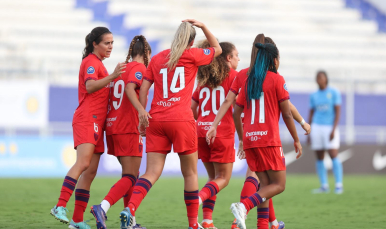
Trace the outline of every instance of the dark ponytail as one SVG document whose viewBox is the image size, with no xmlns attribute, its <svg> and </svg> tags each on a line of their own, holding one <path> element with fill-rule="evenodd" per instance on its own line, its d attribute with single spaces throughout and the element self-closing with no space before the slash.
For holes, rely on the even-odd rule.
<svg viewBox="0 0 386 229">
<path fill-rule="evenodd" d="M 83 52 L 83 56 L 82 59 L 83 59 L 93 52 L 94 48 L 93 46 L 93 42 L 96 42 L 94 43 L 99 44 L 103 39 L 103 35 L 106 34 L 111 34 L 111 33 L 108 28 L 104 27 L 96 27 L 86 36 L 85 41 L 85 43 L 86 45 Z"/>
<path fill-rule="evenodd" d="M 276 46 L 275 42 L 269 37 L 265 37 L 265 35 L 263 34 L 259 34 L 255 37 L 255 41 L 254 39 L 251 55 L 251 57 L 250 66 L 247 75 L 249 75 L 252 69 L 255 64 L 257 55 L 257 53 L 259 50 L 255 45 L 256 43 L 267 44 L 272 44 Z"/>
<path fill-rule="evenodd" d="M 128 55 L 127 55 L 125 63 L 127 63 L 134 57 L 138 55 L 143 57 L 145 66 L 147 67 L 149 63 L 148 56 L 149 51 L 151 55 L 151 48 L 145 37 L 142 35 L 136 35 L 132 40 L 130 44 Z"/>
<path fill-rule="evenodd" d="M 275 66 L 274 59 L 278 58 L 278 50 L 276 46 L 272 44 L 268 44 L 256 43 L 255 46 L 258 50 L 255 62 L 251 70 L 247 80 L 247 84 L 245 85 L 247 92 L 247 101 L 249 106 L 251 100 L 254 99 L 258 100 L 260 98 L 264 81 L 268 70 L 277 73 L 277 70 Z"/>
</svg>

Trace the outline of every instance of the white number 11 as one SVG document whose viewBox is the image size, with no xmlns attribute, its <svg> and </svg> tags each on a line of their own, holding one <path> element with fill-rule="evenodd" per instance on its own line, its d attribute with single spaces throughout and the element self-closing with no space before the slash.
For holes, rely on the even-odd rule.
<svg viewBox="0 0 386 229">
<path fill-rule="evenodd" d="M 265 123 L 265 117 L 264 100 L 264 92 L 261 92 L 261 96 L 259 100 L 259 123 Z M 252 107 L 251 124 L 254 124 L 255 120 L 255 109 L 256 111 L 255 99 L 252 99 L 251 103 Z"/>
</svg>

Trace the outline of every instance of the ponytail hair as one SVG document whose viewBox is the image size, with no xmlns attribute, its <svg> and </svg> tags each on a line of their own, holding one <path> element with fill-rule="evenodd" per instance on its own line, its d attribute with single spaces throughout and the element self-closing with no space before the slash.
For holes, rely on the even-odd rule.
<svg viewBox="0 0 386 229">
<path fill-rule="evenodd" d="M 83 59 L 95 50 L 94 49 L 93 43 L 94 41 L 97 45 L 98 44 L 103 40 L 103 35 L 106 34 L 111 34 L 111 33 L 108 28 L 104 27 L 96 27 L 86 36 L 85 41 L 85 43 L 86 45 L 84 49 L 82 59 Z"/>
<path fill-rule="evenodd" d="M 252 99 L 256 99 L 256 100 L 260 99 L 261 94 L 264 81 L 268 70 L 277 73 L 277 70 L 275 66 L 274 59 L 278 58 L 278 50 L 276 46 L 272 44 L 268 44 L 256 43 L 255 47 L 259 49 L 257 53 L 256 60 L 248 77 L 247 82 L 245 85 L 247 92 L 247 101 L 249 106 Z"/>
<path fill-rule="evenodd" d="M 232 53 L 235 48 L 235 45 L 229 42 L 219 42 L 220 46 L 222 49 L 222 54 L 213 59 L 213 61 L 208 65 L 198 67 L 197 79 L 200 86 L 206 86 L 210 88 L 215 88 L 220 85 L 221 85 L 224 80 L 229 77 L 229 73 L 230 69 L 227 63 L 227 56 L 230 55 L 232 56 Z M 208 39 L 200 42 L 197 46 L 199 48 L 209 48 L 210 46 Z"/>
<path fill-rule="evenodd" d="M 276 46 L 275 42 L 269 37 L 265 37 L 265 35 L 263 34 L 258 34 L 255 39 L 253 43 L 251 54 L 251 58 L 249 70 L 248 69 L 247 75 L 249 75 L 254 65 L 255 65 L 257 54 L 259 50 L 255 45 L 256 43 L 267 44 L 272 44 Z"/>
<path fill-rule="evenodd" d="M 172 42 L 170 53 L 168 57 L 169 57 L 167 64 L 169 71 L 175 68 L 177 64 L 179 59 L 184 51 L 191 42 L 195 39 L 196 33 L 195 29 L 194 28 L 190 23 L 186 22 L 182 22 L 176 32 L 174 38 Z"/>
<path fill-rule="evenodd" d="M 132 40 L 130 44 L 128 55 L 127 55 L 125 63 L 127 63 L 131 60 L 138 55 L 143 57 L 145 66 L 147 67 L 149 63 L 148 55 L 149 51 L 151 55 L 151 48 L 145 37 L 142 35 L 136 35 Z"/>
</svg>

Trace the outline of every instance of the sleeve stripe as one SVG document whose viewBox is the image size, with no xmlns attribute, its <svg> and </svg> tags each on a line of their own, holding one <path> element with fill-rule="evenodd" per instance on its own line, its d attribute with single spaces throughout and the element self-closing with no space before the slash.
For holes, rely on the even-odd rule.
<svg viewBox="0 0 386 229">
<path fill-rule="evenodd" d="M 288 97 L 285 97 L 280 100 L 279 99 L 279 103 L 283 102 L 283 101 L 291 99 L 290 98 L 290 96 L 286 96 Z"/>
<path fill-rule="evenodd" d="M 138 82 L 134 81 L 129 81 L 126 83 L 133 83 L 137 85 L 139 88 L 141 86 Z"/>
<path fill-rule="evenodd" d="M 231 91 L 236 95 L 238 95 L 238 92 L 231 88 L 230 87 L 230 91 Z"/>
<path fill-rule="evenodd" d="M 144 79 L 152 83 L 154 82 L 154 81 L 146 77 L 144 77 Z"/>
<path fill-rule="evenodd" d="M 97 78 L 93 77 L 89 77 L 85 79 L 84 83 L 85 83 L 89 80 L 97 80 Z"/>
<path fill-rule="evenodd" d="M 236 105 L 242 108 L 244 108 L 244 105 L 240 104 L 241 103 L 236 102 Z"/>
<path fill-rule="evenodd" d="M 192 100 L 193 100 L 198 103 L 200 102 L 197 100 L 192 96 Z"/>
</svg>

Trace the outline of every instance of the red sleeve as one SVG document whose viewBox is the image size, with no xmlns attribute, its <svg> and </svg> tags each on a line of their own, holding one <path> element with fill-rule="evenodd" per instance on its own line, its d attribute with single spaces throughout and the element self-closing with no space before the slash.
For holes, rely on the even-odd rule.
<svg viewBox="0 0 386 229">
<path fill-rule="evenodd" d="M 99 65 L 102 64 L 95 61 L 89 60 L 83 65 L 84 67 L 84 69 L 82 69 L 84 77 L 84 82 L 85 84 L 87 80 L 97 80 L 99 79 L 98 75 L 99 71 Z"/>
<path fill-rule="evenodd" d="M 153 71 L 154 62 L 154 60 L 155 62 L 154 57 L 150 62 L 147 69 L 144 77 L 142 78 L 152 83 L 154 82 L 154 77 L 153 73 L 152 69 Z"/>
<path fill-rule="evenodd" d="M 207 65 L 211 63 L 214 57 L 215 52 L 214 48 L 211 47 L 209 48 L 204 49 L 200 48 L 191 48 L 190 50 L 192 53 L 194 60 L 195 65 L 198 66 Z"/>
<path fill-rule="evenodd" d="M 236 95 L 238 95 L 239 91 L 239 87 L 240 89 L 239 85 L 238 81 L 239 81 L 237 76 L 236 76 L 233 81 L 231 85 L 230 90 L 231 91 Z"/>
<path fill-rule="evenodd" d="M 125 79 L 125 85 L 129 83 L 133 83 L 137 85 L 139 87 L 141 86 L 143 78 L 144 78 L 146 72 L 146 68 L 145 65 L 141 64 L 136 65 L 130 69 L 129 73 L 125 72 L 124 74 L 128 73 L 127 77 L 121 77 Z"/>
<path fill-rule="evenodd" d="M 246 87 L 242 87 L 240 91 L 240 93 L 237 98 L 236 101 L 236 105 L 237 105 L 242 108 L 244 108 L 245 102 L 246 104 L 245 88 Z"/>
<path fill-rule="evenodd" d="M 200 88 L 198 85 L 192 96 L 192 100 L 193 100 L 198 103 L 199 103 L 199 92 Z"/>
<path fill-rule="evenodd" d="M 277 75 L 276 86 L 276 93 L 279 104 L 280 103 L 286 100 L 290 99 L 290 98 L 289 94 L 287 90 L 287 86 L 284 79 L 281 75 Z"/>
</svg>

